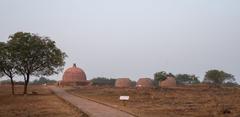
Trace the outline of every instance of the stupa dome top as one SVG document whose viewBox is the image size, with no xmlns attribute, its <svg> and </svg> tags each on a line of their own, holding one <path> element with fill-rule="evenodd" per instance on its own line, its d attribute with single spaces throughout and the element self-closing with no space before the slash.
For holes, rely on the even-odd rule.
<svg viewBox="0 0 240 117">
<path fill-rule="evenodd" d="M 75 65 L 77 64 L 73 64 L 73 66 L 65 70 L 63 77 L 63 81 L 66 82 L 73 82 L 86 81 L 87 79 L 86 80 L 86 75 L 84 71 L 80 68 Z"/>
</svg>

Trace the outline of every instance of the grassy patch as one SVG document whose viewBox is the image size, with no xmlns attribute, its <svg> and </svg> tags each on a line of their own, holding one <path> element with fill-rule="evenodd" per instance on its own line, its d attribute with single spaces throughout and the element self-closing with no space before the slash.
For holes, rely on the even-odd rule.
<svg viewBox="0 0 240 117">
<path fill-rule="evenodd" d="M 11 95 L 10 86 L 0 86 L 0 117 L 85 117 L 86 115 L 80 111 L 76 109 L 70 105 L 66 103 L 50 92 L 47 88 L 48 87 L 38 86 L 30 86 L 29 89 L 29 93 L 33 92 L 37 92 L 37 94 L 30 94 L 26 96 L 22 95 L 23 87 L 21 86 L 16 86 L 16 95 Z"/>
<path fill-rule="evenodd" d="M 106 88 L 101 87 L 93 88 L 95 87 L 89 88 L 78 88 L 67 91 L 76 95 L 83 96 L 94 100 L 112 105 L 115 107 L 123 109 L 131 112 L 141 117 L 175 117 L 240 117 L 240 89 L 236 88 L 220 88 L 204 86 L 184 86 L 186 87 L 181 87 L 173 89 L 128 89 Z M 130 99 L 128 102 L 126 107 L 123 107 L 123 103 L 118 98 L 122 95 L 129 95 Z"/>
</svg>

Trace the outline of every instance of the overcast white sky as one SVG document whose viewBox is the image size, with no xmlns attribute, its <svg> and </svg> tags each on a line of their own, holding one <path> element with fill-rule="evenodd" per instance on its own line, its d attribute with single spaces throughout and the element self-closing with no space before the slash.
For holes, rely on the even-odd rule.
<svg viewBox="0 0 240 117">
<path fill-rule="evenodd" d="M 40 35 L 48 36 L 57 43 L 57 46 L 67 53 L 69 57 L 66 60 L 66 68 L 75 63 L 86 72 L 88 79 L 99 76 L 111 77 L 115 78 L 122 77 L 130 77 L 133 81 L 141 77 L 148 77 L 152 78 L 155 72 L 164 70 L 175 74 L 182 73 L 196 74 L 202 78 L 207 70 L 212 69 L 220 69 L 232 74 L 240 81 L 240 6 L 240 0 L 0 0 L 0 41 L 7 41 L 8 36 L 18 31 L 37 33 Z M 53 77 L 60 80 L 62 74 Z"/>
</svg>

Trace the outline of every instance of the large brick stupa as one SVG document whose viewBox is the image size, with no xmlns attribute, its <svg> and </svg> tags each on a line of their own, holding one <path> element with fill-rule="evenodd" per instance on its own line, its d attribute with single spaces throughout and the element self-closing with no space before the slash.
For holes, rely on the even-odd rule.
<svg viewBox="0 0 240 117">
<path fill-rule="evenodd" d="M 77 64 L 73 64 L 73 66 L 65 70 L 61 83 L 63 85 L 70 85 L 74 86 L 79 85 L 87 85 L 91 82 L 87 81 L 87 80 L 85 72 L 80 68 L 75 65 Z"/>
</svg>

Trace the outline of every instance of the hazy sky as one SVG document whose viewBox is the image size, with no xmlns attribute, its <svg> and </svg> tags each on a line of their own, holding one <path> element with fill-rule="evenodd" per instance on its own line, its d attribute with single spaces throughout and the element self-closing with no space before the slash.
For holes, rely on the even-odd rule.
<svg viewBox="0 0 240 117">
<path fill-rule="evenodd" d="M 8 36 L 18 31 L 37 33 L 40 35 L 48 36 L 57 43 L 57 46 L 67 53 L 69 57 L 66 60 L 66 68 L 75 63 L 86 72 L 88 79 L 99 76 L 111 77 L 115 78 L 122 77 L 130 77 L 133 81 L 141 77 L 148 77 L 152 78 L 155 72 L 164 70 L 175 74 L 182 73 L 196 74 L 202 78 L 207 70 L 212 69 L 219 69 L 233 74 L 240 82 L 240 1 L 238 0 L 0 0 L 0 41 L 7 41 Z M 62 74 L 53 77 L 60 79 Z"/>
</svg>

